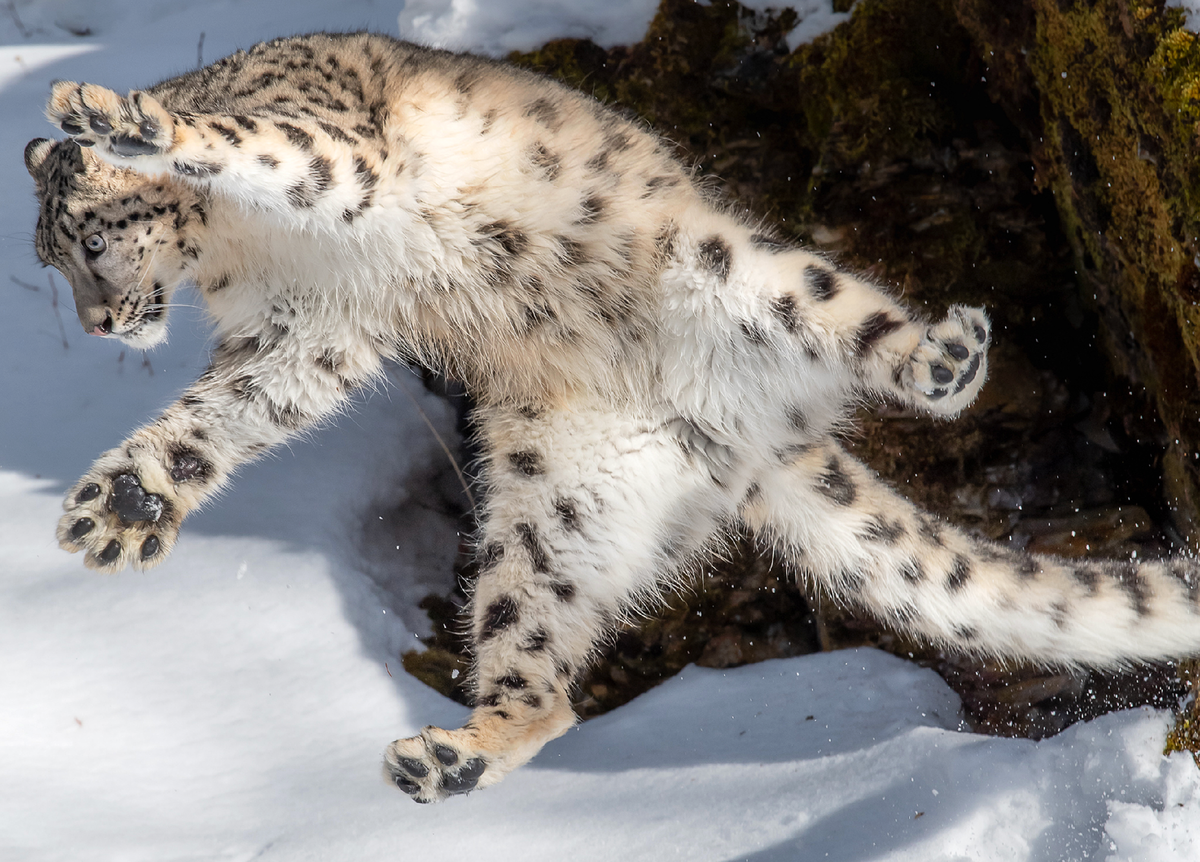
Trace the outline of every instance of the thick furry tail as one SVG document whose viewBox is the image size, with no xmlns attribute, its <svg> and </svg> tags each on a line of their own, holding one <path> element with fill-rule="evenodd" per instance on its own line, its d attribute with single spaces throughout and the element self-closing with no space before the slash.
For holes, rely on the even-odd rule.
<svg viewBox="0 0 1200 862">
<path fill-rule="evenodd" d="M 798 572 L 818 583 L 838 600 L 862 608 L 902 630 L 957 651 L 1028 660 L 1046 664 L 1107 666 L 1200 654 L 1200 561 L 1176 557 L 1158 561 L 1118 560 L 1073 560 L 1025 553 L 994 542 L 977 539 L 915 507 L 830 440 L 801 452 L 785 468 L 766 472 L 750 490 L 741 512 L 748 525 L 787 556 Z"/>
</svg>

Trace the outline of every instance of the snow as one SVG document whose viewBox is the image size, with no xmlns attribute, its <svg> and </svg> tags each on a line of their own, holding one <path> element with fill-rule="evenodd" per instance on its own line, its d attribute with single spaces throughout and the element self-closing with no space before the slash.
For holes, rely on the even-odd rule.
<svg viewBox="0 0 1200 862">
<path fill-rule="evenodd" d="M 1184 9 L 1185 15 L 1185 28 L 1195 33 L 1200 33 L 1200 0 L 1167 0 L 1164 6 Z"/>
<path fill-rule="evenodd" d="M 28 239 L 35 218 L 31 186 L 17 155 L 29 138 L 52 134 L 40 115 L 50 79 L 71 77 L 125 88 L 177 73 L 263 37 L 321 28 L 397 30 L 397 6 L 360 0 L 295 0 L 286 7 L 268 0 L 17 1 L 0 23 L 1 183 L 9 203 L 0 213 L 0 262 L 10 325 L 0 343 L 0 552 L 0 860 L 67 860 L 378 860 L 395 858 L 785 860 L 1194 860 L 1200 857 L 1200 775 L 1188 757 L 1160 755 L 1170 715 L 1145 709 L 1110 715 L 1039 743 L 983 737 L 964 731 L 955 695 L 932 673 L 873 650 L 825 654 L 722 671 L 691 668 L 628 705 L 571 731 L 498 787 L 437 806 L 415 806 L 381 778 L 383 745 L 430 722 L 456 726 L 467 712 L 402 673 L 397 658 L 426 628 L 418 597 L 447 586 L 448 568 L 430 548 L 454 552 L 454 524 L 427 520 L 396 548 L 369 546 L 367 522 L 405 500 L 405 476 L 443 458 L 403 386 L 444 434 L 453 420 L 404 370 L 350 416 L 245 471 L 222 501 L 190 519 L 172 558 L 153 573 L 98 577 L 53 544 L 60 494 L 96 456 L 174 397 L 205 363 L 205 327 L 192 295 L 174 313 L 172 344 L 144 359 L 81 333 L 62 277 L 38 268 Z M 633 40 L 652 3 L 416 2 L 400 15 L 407 32 L 496 52 L 533 45 L 552 34 Z"/>
</svg>

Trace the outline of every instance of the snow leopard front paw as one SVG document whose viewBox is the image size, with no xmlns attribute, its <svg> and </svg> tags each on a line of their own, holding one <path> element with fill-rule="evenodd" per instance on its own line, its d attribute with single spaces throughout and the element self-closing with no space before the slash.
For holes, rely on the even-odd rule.
<svg viewBox="0 0 1200 862">
<path fill-rule="evenodd" d="M 419 736 L 393 742 L 385 752 L 385 770 L 391 781 L 417 803 L 429 803 L 443 800 L 450 796 L 468 793 L 477 787 L 488 766 L 486 759 L 473 750 L 464 731 L 447 731 L 433 726 L 425 728 Z"/>
<path fill-rule="evenodd" d="M 932 413 L 949 416 L 956 415 L 975 400 L 987 376 L 987 350 L 990 343 L 990 322 L 982 309 L 956 305 L 949 309 L 946 319 L 930 327 L 922 340 L 911 355 L 902 375 L 916 402 Z"/>
<path fill-rule="evenodd" d="M 60 520 L 57 531 L 60 547 L 72 553 L 83 551 L 85 566 L 107 572 L 117 572 L 129 564 L 138 569 L 150 569 L 165 558 L 177 536 L 179 520 L 178 507 L 169 494 L 149 490 L 142 477 L 157 471 L 143 469 L 121 450 L 112 450 L 95 463 L 92 469 L 73 487 L 64 500 L 64 515 Z"/>
<path fill-rule="evenodd" d="M 109 89 L 95 85 L 61 81 L 54 84 L 46 110 L 47 117 L 82 146 L 97 146 L 100 150 L 122 158 L 161 154 L 171 148 L 175 139 L 175 124 L 171 115 L 152 97 L 142 91 L 133 91 L 127 96 L 121 96 Z"/>
</svg>

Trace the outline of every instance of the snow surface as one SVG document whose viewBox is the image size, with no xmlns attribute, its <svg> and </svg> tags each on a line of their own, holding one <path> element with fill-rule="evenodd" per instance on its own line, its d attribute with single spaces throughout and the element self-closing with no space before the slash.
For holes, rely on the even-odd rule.
<svg viewBox="0 0 1200 862">
<path fill-rule="evenodd" d="M 81 333 L 62 277 L 37 267 L 29 239 L 36 211 L 19 153 L 29 138 L 52 134 L 40 116 L 49 81 L 56 78 L 89 79 L 119 88 L 148 83 L 268 36 L 323 28 L 397 30 L 397 7 L 391 3 L 247 0 L 17 0 L 0 19 L 1 162 L 0 267 L 9 323 L 0 350 L 0 859 L 184 862 L 194 860 L 371 860 L 418 858 L 693 860 L 1140 860 L 1160 862 L 1200 859 L 1200 775 L 1188 757 L 1160 755 L 1170 715 L 1143 709 L 1108 716 L 1040 743 L 983 737 L 962 730 L 956 698 L 936 675 L 879 652 L 850 650 L 723 671 L 692 668 L 628 705 L 568 733 L 498 787 L 434 807 L 416 806 L 382 780 L 379 764 L 384 744 L 429 722 L 456 726 L 466 712 L 397 669 L 397 657 L 425 627 L 415 600 L 448 582 L 436 549 L 454 552 L 454 525 L 428 520 L 397 548 L 364 546 L 368 521 L 405 500 L 407 470 L 419 473 L 443 456 L 401 386 L 408 388 L 444 434 L 452 419 L 406 372 L 339 423 L 246 470 L 223 501 L 190 519 L 172 558 L 153 573 L 98 577 L 53 544 L 60 495 L 96 456 L 170 400 L 204 365 L 205 329 L 198 309 L 176 308 L 171 345 L 144 358 Z M 400 16 L 406 31 L 496 52 L 531 45 L 553 34 L 633 40 L 652 3 L 416 2 Z"/>
<path fill-rule="evenodd" d="M 1185 28 L 1196 33 L 1200 33 L 1200 0 L 1167 0 L 1164 6 L 1184 9 L 1185 15 Z"/>
</svg>

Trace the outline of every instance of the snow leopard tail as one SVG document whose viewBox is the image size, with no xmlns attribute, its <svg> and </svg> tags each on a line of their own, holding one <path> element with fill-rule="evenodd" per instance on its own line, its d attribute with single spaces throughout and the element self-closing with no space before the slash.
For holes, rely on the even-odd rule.
<svg viewBox="0 0 1200 862">
<path fill-rule="evenodd" d="M 1191 558 L 1099 560 L 1071 559 L 1027 553 L 995 542 L 975 538 L 914 506 L 830 440 L 799 453 L 784 469 L 768 471 L 751 487 L 741 511 L 746 522 L 787 556 L 799 573 L 820 585 L 837 600 L 861 608 L 903 631 L 957 651 L 1057 665 L 1110 666 L 1200 654 L 1200 561 Z"/>
</svg>

